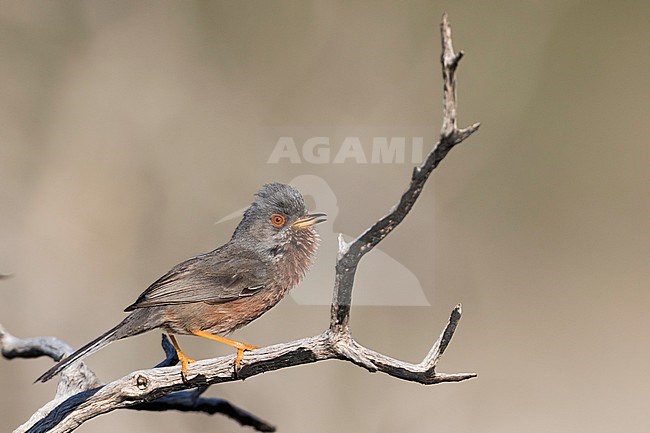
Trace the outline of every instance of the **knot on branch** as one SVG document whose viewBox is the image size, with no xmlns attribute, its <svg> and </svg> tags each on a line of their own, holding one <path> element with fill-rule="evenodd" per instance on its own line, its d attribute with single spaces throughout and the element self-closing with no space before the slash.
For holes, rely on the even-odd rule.
<svg viewBox="0 0 650 433">
<path fill-rule="evenodd" d="M 136 384 L 137 388 L 141 390 L 145 390 L 148 387 L 149 381 L 146 376 L 140 374 L 136 376 Z"/>
</svg>

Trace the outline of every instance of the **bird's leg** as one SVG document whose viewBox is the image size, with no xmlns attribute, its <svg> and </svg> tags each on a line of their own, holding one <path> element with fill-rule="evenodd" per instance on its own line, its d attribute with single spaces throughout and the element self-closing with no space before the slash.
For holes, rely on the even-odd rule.
<svg viewBox="0 0 650 433">
<path fill-rule="evenodd" d="M 196 360 L 185 355 L 185 354 L 181 349 L 174 335 L 168 334 L 171 341 L 175 349 L 180 362 L 181 362 L 181 373 L 184 380 L 187 380 L 187 368 L 188 364 L 196 361 Z"/>
<path fill-rule="evenodd" d="M 243 358 L 244 351 L 250 351 L 258 348 L 259 347 L 232 340 L 216 335 L 207 332 L 201 331 L 192 331 L 192 334 L 201 337 L 226 344 L 237 349 L 237 355 L 235 359 L 235 369 L 237 372 L 240 368 L 240 365 Z"/>
</svg>

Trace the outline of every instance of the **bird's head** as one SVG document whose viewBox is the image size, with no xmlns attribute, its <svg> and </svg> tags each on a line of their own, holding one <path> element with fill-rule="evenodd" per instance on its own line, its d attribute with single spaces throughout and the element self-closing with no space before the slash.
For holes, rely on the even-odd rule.
<svg viewBox="0 0 650 433">
<path fill-rule="evenodd" d="M 302 253 L 310 258 L 317 248 L 318 236 L 313 226 L 325 221 L 327 216 L 323 213 L 308 213 L 302 195 L 294 188 L 288 185 L 279 183 L 271 183 L 263 186 L 255 195 L 255 199 L 249 208 L 245 211 L 242 219 L 234 233 L 231 241 L 241 243 L 254 250 L 267 252 L 273 256 L 280 256 L 290 251 Z"/>
</svg>

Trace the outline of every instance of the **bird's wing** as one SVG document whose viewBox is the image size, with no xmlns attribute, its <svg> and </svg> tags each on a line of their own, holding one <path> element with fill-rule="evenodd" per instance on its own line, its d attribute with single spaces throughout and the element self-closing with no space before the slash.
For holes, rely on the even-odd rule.
<svg viewBox="0 0 650 433">
<path fill-rule="evenodd" d="M 147 288 L 134 303 L 124 310 L 131 311 L 141 308 L 163 305 L 182 304 L 197 302 L 216 303 L 223 303 L 236 299 L 253 295 L 264 288 L 266 279 L 266 264 L 253 254 L 243 254 L 239 252 L 235 258 L 225 252 L 218 254 L 219 250 L 195 257 L 177 265 Z"/>
</svg>

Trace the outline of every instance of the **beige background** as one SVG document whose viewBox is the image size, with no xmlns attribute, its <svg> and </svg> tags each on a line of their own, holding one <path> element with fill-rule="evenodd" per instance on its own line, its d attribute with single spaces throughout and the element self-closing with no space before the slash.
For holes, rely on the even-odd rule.
<svg viewBox="0 0 650 433">
<path fill-rule="evenodd" d="M 483 122 L 480 132 L 453 152 L 436 171 L 410 217 L 380 248 L 418 278 L 431 307 L 354 307 L 352 327 L 360 343 L 414 363 L 426 353 L 456 302 L 464 303 L 464 319 L 440 367 L 442 371 L 477 371 L 478 380 L 424 388 L 336 361 L 294 368 L 211 389 L 210 395 L 225 397 L 276 424 L 282 432 L 649 432 L 649 223 L 649 2 L 564 0 L 480 2 L 156 2 L 0 1 L 0 271 L 15 275 L 0 285 L 0 321 L 17 336 L 55 335 L 78 347 L 122 319 L 122 311 L 146 286 L 178 261 L 221 244 L 229 237 L 237 221 L 214 224 L 220 218 L 247 205 L 260 183 L 308 174 L 323 178 L 337 197 L 338 215 L 330 231 L 356 235 L 391 206 L 409 179 L 411 164 L 264 164 L 270 150 L 258 137 L 269 127 L 384 128 L 439 127 L 441 96 L 438 23 L 443 10 L 450 13 L 457 47 L 467 51 L 459 73 L 460 123 Z M 0 361 L 0 430 L 14 429 L 53 395 L 55 384 L 31 385 L 51 360 Z M 269 344 L 318 333 L 328 324 L 328 306 L 306 306 L 290 297 L 265 316 L 234 335 L 249 343 Z M 245 431 L 223 416 L 119 412 L 88 422 L 79 432 L 149 431 L 166 432 Z M 90 366 L 106 381 L 160 361 L 158 331 L 112 345 L 88 359 Z M 185 336 L 182 343 L 196 358 L 230 353 L 229 349 Z M 331 256 L 323 254 L 318 266 L 331 266 Z M 364 272 L 383 274 L 368 261 Z M 327 291 L 331 281 L 318 281 Z"/>
</svg>

